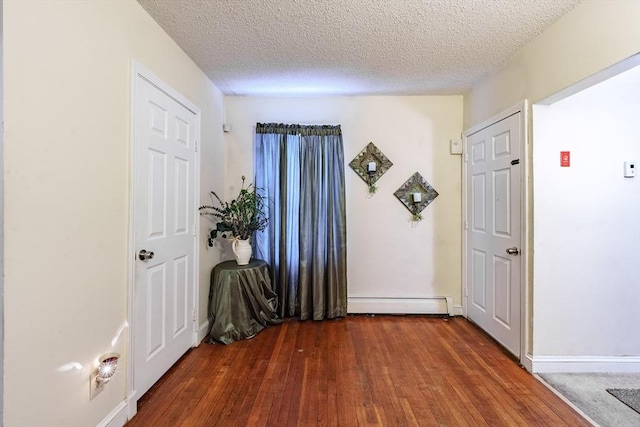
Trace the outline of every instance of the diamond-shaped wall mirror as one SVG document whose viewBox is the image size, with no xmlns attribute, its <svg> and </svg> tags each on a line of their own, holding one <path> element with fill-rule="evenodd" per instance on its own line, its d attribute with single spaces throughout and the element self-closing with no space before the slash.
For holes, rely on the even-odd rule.
<svg viewBox="0 0 640 427">
<path fill-rule="evenodd" d="M 409 178 L 394 194 L 412 214 L 412 219 L 417 220 L 421 220 L 420 213 L 438 196 L 438 192 L 417 172 Z"/>
<path fill-rule="evenodd" d="M 375 182 L 394 164 L 371 142 L 348 164 L 367 184 L 372 192 Z"/>
</svg>

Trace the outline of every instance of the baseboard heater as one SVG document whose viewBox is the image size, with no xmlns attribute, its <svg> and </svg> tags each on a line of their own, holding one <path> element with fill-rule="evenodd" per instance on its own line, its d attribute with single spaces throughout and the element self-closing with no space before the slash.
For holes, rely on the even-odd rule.
<svg viewBox="0 0 640 427">
<path fill-rule="evenodd" d="M 415 298 L 394 298 L 372 297 L 348 297 L 348 313 L 353 314 L 430 314 L 448 315 L 452 316 L 462 314 L 461 307 L 453 307 L 453 297 L 443 297 Z"/>
</svg>

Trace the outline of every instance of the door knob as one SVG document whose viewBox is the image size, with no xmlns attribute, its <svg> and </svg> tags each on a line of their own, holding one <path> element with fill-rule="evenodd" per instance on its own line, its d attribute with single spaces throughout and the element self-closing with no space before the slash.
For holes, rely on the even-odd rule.
<svg viewBox="0 0 640 427">
<path fill-rule="evenodd" d="M 145 260 L 152 259 L 154 256 L 154 252 L 150 251 L 149 252 L 143 249 L 141 250 L 140 250 L 138 255 L 139 259 L 143 261 Z"/>
<path fill-rule="evenodd" d="M 519 251 L 517 247 L 511 247 L 513 248 L 508 248 L 506 249 L 506 253 L 512 255 L 518 255 L 519 253 Z"/>
</svg>

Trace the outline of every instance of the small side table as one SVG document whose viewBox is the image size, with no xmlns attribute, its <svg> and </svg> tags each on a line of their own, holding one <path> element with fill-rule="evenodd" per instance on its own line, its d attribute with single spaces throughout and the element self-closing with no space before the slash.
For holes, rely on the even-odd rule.
<svg viewBox="0 0 640 427">
<path fill-rule="evenodd" d="M 268 264 L 264 260 L 252 259 L 248 265 L 239 266 L 235 260 L 227 261 L 218 264 L 212 269 L 209 299 L 209 319 L 210 325 L 208 343 L 216 341 L 228 344 L 234 341 L 252 337 L 269 325 L 278 324 L 282 322 L 277 313 L 277 296 L 271 288 Z"/>
</svg>

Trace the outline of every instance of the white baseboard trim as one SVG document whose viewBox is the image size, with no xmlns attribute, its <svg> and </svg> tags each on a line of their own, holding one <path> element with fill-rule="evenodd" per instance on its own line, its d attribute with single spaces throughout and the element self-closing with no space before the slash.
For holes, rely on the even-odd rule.
<svg viewBox="0 0 640 427">
<path fill-rule="evenodd" d="M 137 413 L 137 402 L 138 398 L 137 395 L 137 391 L 133 390 L 131 390 L 128 397 L 126 400 L 127 408 L 127 416 L 128 420 L 132 419 Z"/>
<path fill-rule="evenodd" d="M 122 401 L 95 427 L 123 427 L 128 420 L 127 415 L 127 405 L 126 401 Z"/>
<path fill-rule="evenodd" d="M 452 310 L 449 314 L 453 316 L 463 316 L 463 314 L 464 314 L 462 305 L 454 305 Z"/>
<path fill-rule="evenodd" d="M 527 372 L 532 373 L 533 371 L 533 360 L 531 355 L 527 353 L 523 359 L 520 362 L 522 365 L 527 371 Z"/>
<path fill-rule="evenodd" d="M 451 297 L 415 298 L 387 298 L 365 297 L 348 297 L 348 313 L 353 314 L 363 314 L 367 313 L 382 314 L 430 314 L 455 315 L 462 314 L 462 307 L 453 305 Z"/>
<path fill-rule="evenodd" d="M 198 346 L 206 336 L 209 331 L 209 322 L 210 321 L 206 320 L 199 326 L 197 334 L 197 340 Z"/>
<path fill-rule="evenodd" d="M 538 373 L 608 373 L 640 373 L 640 357 L 623 357 L 575 356 L 571 357 L 553 356 L 532 356 L 532 368 L 531 372 Z"/>
</svg>

